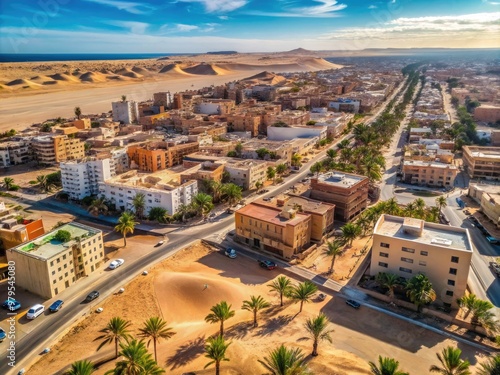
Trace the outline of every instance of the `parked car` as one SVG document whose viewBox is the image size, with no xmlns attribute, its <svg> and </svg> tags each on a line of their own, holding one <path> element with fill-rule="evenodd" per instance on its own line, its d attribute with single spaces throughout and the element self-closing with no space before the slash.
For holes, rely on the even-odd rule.
<svg viewBox="0 0 500 375">
<path fill-rule="evenodd" d="M 273 269 L 277 268 L 277 264 L 276 263 L 269 260 L 258 260 L 259 263 L 262 268 L 265 268 L 269 270 L 273 270 Z"/>
<path fill-rule="evenodd" d="M 15 300 L 16 299 L 7 299 L 2 305 L 2 307 L 11 311 L 15 311 L 21 308 L 21 304 L 20 302 Z"/>
<path fill-rule="evenodd" d="M 57 300 L 51 304 L 49 308 L 49 311 L 52 312 L 56 312 L 60 310 L 64 302 L 61 300 Z"/>
<path fill-rule="evenodd" d="M 497 239 L 491 236 L 487 236 L 486 239 L 489 243 L 493 244 L 497 244 L 500 243 L 500 240 Z"/>
<path fill-rule="evenodd" d="M 235 250 L 231 248 L 228 248 L 226 249 L 224 254 L 228 257 L 232 259 L 236 258 L 237 254 L 236 256 L 236 252 Z"/>
<path fill-rule="evenodd" d="M 156 247 L 158 247 L 164 244 L 164 240 L 162 240 L 158 242 L 155 246 Z"/>
<path fill-rule="evenodd" d="M 33 306 L 28 310 L 26 317 L 31 320 L 34 319 L 43 313 L 45 310 L 44 306 L 40 304 L 37 304 Z"/>
<path fill-rule="evenodd" d="M 109 266 L 109 269 L 113 270 L 117 268 L 123 264 L 124 262 L 124 260 L 122 259 L 116 259 L 111 262 Z"/>
<path fill-rule="evenodd" d="M 0 329 L 0 342 L 3 342 L 5 340 L 6 336 L 6 335 L 5 331 L 1 328 Z"/>
<path fill-rule="evenodd" d="M 92 291 L 92 292 L 88 294 L 85 300 L 87 302 L 89 302 L 99 297 L 99 295 L 100 295 L 98 291 Z"/>
<path fill-rule="evenodd" d="M 350 300 L 346 300 L 346 304 L 356 309 L 357 309 L 361 306 L 360 303 L 356 302 L 355 300 L 349 299 Z"/>
<path fill-rule="evenodd" d="M 492 262 L 490 263 L 493 271 L 496 275 L 500 277 L 500 264 L 499 264 L 495 262 Z"/>
</svg>

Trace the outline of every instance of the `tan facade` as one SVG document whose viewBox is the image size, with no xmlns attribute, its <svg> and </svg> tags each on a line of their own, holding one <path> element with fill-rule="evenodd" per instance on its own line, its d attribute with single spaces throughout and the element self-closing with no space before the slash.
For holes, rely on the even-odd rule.
<svg viewBox="0 0 500 375">
<path fill-rule="evenodd" d="M 297 254 L 307 249 L 310 243 L 311 223 L 311 215 L 300 213 L 292 209 L 286 209 L 275 208 L 255 203 L 251 203 L 235 212 L 235 223 L 237 239 L 253 247 L 274 253 L 286 259 L 291 259 L 293 255 Z"/>
<path fill-rule="evenodd" d="M 481 199 L 481 211 L 495 224 L 497 228 L 500 228 L 500 185 L 496 194 L 492 193 L 483 193 Z"/>
<path fill-rule="evenodd" d="M 53 136 L 46 136 L 34 137 L 31 141 L 31 149 L 34 155 L 34 159 L 43 164 L 48 164 L 70 160 L 77 160 L 85 157 L 85 153 L 84 142 L 76 138 L 70 138 L 66 135 L 55 135 Z"/>
<path fill-rule="evenodd" d="M 228 159 L 224 166 L 224 170 L 229 173 L 230 181 L 231 182 L 241 187 L 245 190 L 251 190 L 256 188 L 256 182 L 263 182 L 267 179 L 266 174 L 268 165 L 265 161 L 255 160 Z"/>
<path fill-rule="evenodd" d="M 16 262 L 16 283 L 18 287 L 48 299 L 53 297 L 76 282 L 80 278 L 86 276 L 95 271 L 102 266 L 104 259 L 104 249 L 102 235 L 100 230 L 77 223 L 69 223 L 32 241 L 11 249 L 7 250 L 7 260 Z M 50 238 L 59 230 L 65 230 L 71 233 L 72 237 L 70 241 L 63 244 L 55 242 Z"/>
<path fill-rule="evenodd" d="M 241 114 L 232 114 L 227 116 L 227 122 L 229 127 L 233 130 L 238 132 L 242 132 L 249 131 L 252 137 L 258 136 L 259 132 L 259 127 L 261 123 L 261 115 L 250 113 L 245 113 Z"/>
<path fill-rule="evenodd" d="M 347 222 L 364 210 L 367 206 L 368 196 L 368 185 L 369 181 L 366 177 L 358 175 L 340 172 L 334 172 L 323 175 L 318 178 L 311 178 L 310 189 L 310 198 L 317 200 L 335 204 L 335 217 L 343 222 Z"/>
<path fill-rule="evenodd" d="M 500 107 L 496 106 L 488 105 L 482 105 L 474 109 L 474 119 L 477 121 L 481 121 L 495 123 L 495 122 L 500 120 Z"/>
<path fill-rule="evenodd" d="M 197 162 L 184 161 L 183 164 L 184 168 L 190 168 L 180 174 L 181 184 L 191 180 L 204 181 L 210 180 L 218 182 L 221 182 L 224 170 L 224 165 L 216 163 L 206 162 L 201 163 Z"/>
<path fill-rule="evenodd" d="M 198 151 L 199 147 L 198 142 L 191 142 L 170 146 L 165 142 L 157 142 L 146 145 L 138 146 L 130 146 L 127 151 L 127 154 L 133 168 L 137 168 L 141 171 L 150 172 L 154 172 L 182 164 L 183 157 L 191 153 Z"/>
<path fill-rule="evenodd" d="M 500 130 L 492 130 L 491 135 L 491 145 L 496 147 L 500 146 Z"/>
<path fill-rule="evenodd" d="M 403 179 L 404 183 L 423 185 L 443 187 L 453 187 L 455 179 L 459 171 L 457 167 L 452 165 L 443 163 L 418 160 L 408 160 L 403 163 L 402 173 L 403 175 Z"/>
<path fill-rule="evenodd" d="M 469 177 L 473 179 L 500 180 L 500 147 L 463 146 L 463 156 L 464 170 L 468 173 Z"/>
<path fill-rule="evenodd" d="M 446 306 L 457 307 L 456 300 L 465 294 L 472 255 L 471 241 L 467 229 L 432 223 L 428 223 L 417 219 L 397 217 L 383 214 L 379 219 L 374 229 L 373 244 L 371 255 L 370 275 L 374 276 L 381 272 L 392 273 L 408 279 L 420 273 L 426 274 L 432 284 L 437 296 L 437 300 Z"/>
<path fill-rule="evenodd" d="M 4 219 L 0 220 L 0 240 L 2 243 L 4 249 L 9 249 L 25 242 L 33 239 L 44 234 L 45 232 L 42 219 L 32 220 L 25 220 L 21 223 L 17 224 L 17 220 L 14 218 L 12 219 Z"/>
</svg>

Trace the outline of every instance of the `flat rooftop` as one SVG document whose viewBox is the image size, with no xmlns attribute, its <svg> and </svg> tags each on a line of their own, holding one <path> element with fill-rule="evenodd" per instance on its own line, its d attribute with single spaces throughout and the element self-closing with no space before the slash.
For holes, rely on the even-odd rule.
<svg viewBox="0 0 500 375">
<path fill-rule="evenodd" d="M 76 242 L 74 238 L 78 237 L 82 238 L 87 237 L 91 237 L 102 232 L 98 229 L 73 222 L 64 225 L 31 241 L 18 246 L 13 249 L 19 252 L 23 252 L 40 259 L 49 259 L 71 247 Z M 65 243 L 60 242 L 55 240 L 54 237 L 58 230 L 63 230 L 68 231 L 71 235 L 71 240 Z"/>
<path fill-rule="evenodd" d="M 491 194 L 495 194 L 500 195 L 500 183 L 498 182 L 496 183 L 492 181 L 484 181 L 486 182 L 476 183 L 470 183 L 470 187 L 473 187 L 481 191 Z"/>
<path fill-rule="evenodd" d="M 319 176 L 317 180 L 320 183 L 324 183 L 340 187 L 347 188 L 351 187 L 360 182 L 368 178 L 367 177 L 348 173 L 340 172 L 331 172 Z"/>
<path fill-rule="evenodd" d="M 275 207 L 279 209 L 293 209 L 299 205 L 304 212 L 311 212 L 321 214 L 325 214 L 329 210 L 334 208 L 334 204 L 327 203 L 303 197 L 295 196 L 280 195 L 276 197 L 276 198 L 269 202 L 267 202 L 259 199 L 258 203 L 266 206 Z M 282 206 L 278 206 L 277 204 L 279 200 L 285 201 L 285 204 Z"/>
<path fill-rule="evenodd" d="M 464 146 L 464 150 L 469 151 L 472 157 L 499 159 L 500 161 L 500 147 L 489 147 L 469 146 Z"/>
<path fill-rule="evenodd" d="M 285 218 L 280 215 L 283 210 L 280 208 L 276 208 L 265 205 L 250 203 L 238 210 L 237 212 L 251 218 L 268 222 L 281 226 L 292 225 L 294 226 L 301 223 L 309 217 L 303 214 L 297 213 L 294 218 L 290 219 Z"/>
<path fill-rule="evenodd" d="M 406 218 L 388 215 L 382 215 L 374 228 L 374 234 L 377 234 L 435 246 L 439 246 L 469 252 L 473 252 L 470 244 L 467 230 L 462 228 L 433 223 L 423 222 L 423 229 L 420 236 L 416 235 L 413 231 L 408 231 L 404 228 L 410 225 L 413 228 L 423 221 L 416 219 L 411 219 L 411 222 L 405 220 Z"/>
<path fill-rule="evenodd" d="M 456 166 L 444 163 L 436 162 L 432 161 L 432 162 L 428 161 L 414 160 L 406 160 L 408 161 L 404 161 L 404 165 L 407 166 L 414 166 L 427 167 L 440 168 L 457 169 L 457 167 Z"/>
</svg>

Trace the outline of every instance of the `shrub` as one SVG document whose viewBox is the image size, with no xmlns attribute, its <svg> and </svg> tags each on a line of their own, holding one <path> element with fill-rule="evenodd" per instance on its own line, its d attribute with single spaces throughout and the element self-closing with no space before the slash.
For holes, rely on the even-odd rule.
<svg viewBox="0 0 500 375">
<path fill-rule="evenodd" d="M 12 185 L 9 189 L 9 191 L 17 191 L 21 188 L 20 187 L 19 185 L 14 185 L 16 184 Z"/>
<path fill-rule="evenodd" d="M 69 241 L 71 238 L 71 234 L 69 231 L 63 230 L 58 230 L 54 237 L 55 240 L 59 241 L 64 243 Z"/>
</svg>

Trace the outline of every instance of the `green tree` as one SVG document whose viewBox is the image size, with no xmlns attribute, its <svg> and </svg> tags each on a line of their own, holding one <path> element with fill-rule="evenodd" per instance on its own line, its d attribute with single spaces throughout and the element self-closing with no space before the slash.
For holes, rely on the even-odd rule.
<svg viewBox="0 0 500 375">
<path fill-rule="evenodd" d="M 333 273 L 335 261 L 337 256 L 341 256 L 343 253 L 343 248 L 339 242 L 337 241 L 328 241 L 327 244 L 327 248 L 325 252 L 327 256 L 331 256 L 332 258 L 329 273 Z"/>
<path fill-rule="evenodd" d="M 446 197 L 442 196 L 440 196 L 435 199 L 436 205 L 439 209 L 440 213 L 443 207 L 444 209 L 447 205 L 447 202 Z"/>
<path fill-rule="evenodd" d="M 377 375 L 408 375 L 408 373 L 398 370 L 399 362 L 391 358 L 378 356 L 378 365 L 373 362 L 368 362 L 371 369 L 372 374 Z"/>
<path fill-rule="evenodd" d="M 121 97 L 121 101 L 124 102 L 128 99 L 127 98 L 126 95 L 122 95 Z"/>
<path fill-rule="evenodd" d="M 116 226 L 115 225 L 115 230 L 123 235 L 124 243 L 125 248 L 126 246 L 126 237 L 128 233 L 134 234 L 133 233 L 136 225 L 140 223 L 136 222 L 135 222 L 133 214 L 132 214 L 128 212 L 124 212 L 120 217 Z"/>
<path fill-rule="evenodd" d="M 437 357 L 441 364 L 441 367 L 434 365 L 431 366 L 429 371 L 438 373 L 444 375 L 470 375 L 471 373 L 469 369 L 470 363 L 466 359 L 465 361 L 460 358 L 462 353 L 460 349 L 449 346 L 443 349 L 441 354 L 437 353 Z"/>
<path fill-rule="evenodd" d="M 228 201 L 229 205 L 234 205 L 234 204 L 242 199 L 242 188 L 233 183 L 230 183 L 222 185 L 222 190 L 224 198 Z"/>
<path fill-rule="evenodd" d="M 159 223 L 165 223 L 167 220 L 168 212 L 165 208 L 161 207 L 152 207 L 149 212 L 148 215 L 148 220 L 152 221 L 156 221 Z"/>
<path fill-rule="evenodd" d="M 7 190 L 11 190 L 11 188 L 15 185 L 14 180 L 13 178 L 9 177 L 5 177 L 3 180 L 2 184 L 5 189 Z"/>
<path fill-rule="evenodd" d="M 38 176 L 37 176 L 36 180 L 39 185 L 41 191 L 47 193 L 51 191 L 55 186 L 49 182 L 49 181 L 46 175 L 40 175 Z"/>
<path fill-rule="evenodd" d="M 257 313 L 261 310 L 269 307 L 271 305 L 261 296 L 252 296 L 254 295 L 250 296 L 250 300 L 247 300 L 243 301 L 242 309 L 245 310 L 249 311 L 253 313 L 253 321 L 254 327 L 257 327 L 258 325 L 257 317 Z"/>
<path fill-rule="evenodd" d="M 308 319 L 305 324 L 305 328 L 313 340 L 313 349 L 311 355 L 314 356 L 318 356 L 318 345 L 320 340 L 325 340 L 332 343 L 332 339 L 330 335 L 334 330 L 327 330 L 329 322 L 328 318 L 324 314 L 320 313 L 319 315 L 313 318 Z"/>
<path fill-rule="evenodd" d="M 300 308 L 299 313 L 302 312 L 303 304 L 310 302 L 312 296 L 316 293 L 318 289 L 316 285 L 309 281 L 305 281 L 300 283 L 291 289 L 290 296 L 295 302 L 300 302 Z"/>
<path fill-rule="evenodd" d="M 149 353 L 143 340 L 132 339 L 132 340 L 126 343 L 120 343 L 120 355 L 124 359 L 117 362 L 114 369 L 107 371 L 105 375 L 149 375 L 159 375 L 165 372 L 162 368 L 160 368 Z"/>
<path fill-rule="evenodd" d="M 152 317 L 144 322 L 143 328 L 140 328 L 140 335 L 146 338 L 149 338 L 148 345 L 149 347 L 150 342 L 153 341 L 154 353 L 154 358 L 157 363 L 157 343 L 162 339 L 170 339 L 177 332 L 173 332 L 171 327 L 167 327 L 167 322 L 159 317 Z"/>
<path fill-rule="evenodd" d="M 267 169 L 266 174 L 267 179 L 269 180 L 273 180 L 273 183 L 276 176 L 276 171 L 273 167 L 269 166 Z"/>
<path fill-rule="evenodd" d="M 465 295 L 457 300 L 457 302 L 459 306 L 464 312 L 464 319 L 468 319 L 467 318 L 472 311 L 473 311 L 477 301 L 479 300 L 476 295 L 471 293 L 472 294 Z"/>
<path fill-rule="evenodd" d="M 285 276 L 280 276 L 270 284 L 266 286 L 270 287 L 271 291 L 274 291 L 278 293 L 280 297 L 280 306 L 283 306 L 283 298 L 284 296 L 288 297 L 293 289 L 293 288 L 291 280 Z"/>
<path fill-rule="evenodd" d="M 392 273 L 379 272 L 376 277 L 377 282 L 383 287 L 388 289 L 388 295 L 391 299 L 394 298 L 394 288 L 400 285 L 400 280 L 399 276 Z"/>
<path fill-rule="evenodd" d="M 264 148 L 260 148 L 256 150 L 255 149 L 256 155 L 257 153 L 258 158 L 263 160 L 267 156 L 271 153 L 270 152 L 268 149 Z"/>
<path fill-rule="evenodd" d="M 75 107 L 74 109 L 74 113 L 78 120 L 80 119 L 82 112 L 81 113 L 81 108 L 79 107 Z"/>
<path fill-rule="evenodd" d="M 221 302 L 213 306 L 211 309 L 212 312 L 205 317 L 205 321 L 209 323 L 220 323 L 220 329 L 219 333 L 220 337 L 223 337 L 224 329 L 224 322 L 235 315 L 235 311 L 231 309 L 231 305 L 228 305 L 226 301 L 221 301 Z"/>
<path fill-rule="evenodd" d="M 310 373 L 305 363 L 305 356 L 299 348 L 293 349 L 288 349 L 282 344 L 281 346 L 269 352 L 269 354 L 261 361 L 259 361 L 262 365 L 274 375 L 307 375 Z"/>
<path fill-rule="evenodd" d="M 361 228 L 356 224 L 352 223 L 348 223 L 341 227 L 342 236 L 341 234 L 341 241 L 349 246 L 352 246 L 353 241 L 361 234 Z"/>
<path fill-rule="evenodd" d="M 100 350 L 104 345 L 113 343 L 114 341 L 115 347 L 115 358 L 118 358 L 118 346 L 121 339 L 128 339 L 130 336 L 129 332 L 130 321 L 127 321 L 119 317 L 114 317 L 108 322 L 107 326 L 99 331 L 99 332 L 103 334 L 94 340 L 103 340 L 103 342 L 98 346 L 97 350 Z"/>
<path fill-rule="evenodd" d="M 284 174 L 288 168 L 286 164 L 282 163 L 276 165 L 276 173 L 280 176 Z"/>
<path fill-rule="evenodd" d="M 228 348 L 231 343 L 226 343 L 222 336 L 216 336 L 208 339 L 205 348 L 205 357 L 206 357 L 212 360 L 203 367 L 206 368 L 213 364 L 215 364 L 216 375 L 220 375 L 220 365 L 222 361 L 230 361 L 226 356 L 226 352 Z"/>
<path fill-rule="evenodd" d="M 88 208 L 88 210 L 91 214 L 95 216 L 99 216 L 100 213 L 107 213 L 108 211 L 108 207 L 106 204 L 105 198 L 101 197 L 93 200 Z"/>
<path fill-rule="evenodd" d="M 263 182 L 259 180 L 259 182 L 258 180 L 255 184 L 255 188 L 258 190 L 256 191 L 260 191 L 261 187 L 262 189 L 263 183 Z"/>
<path fill-rule="evenodd" d="M 54 236 L 54 238 L 55 240 L 60 242 L 65 243 L 71 240 L 71 234 L 69 231 L 63 230 L 58 230 Z"/>
<path fill-rule="evenodd" d="M 235 147 L 235 148 L 234 152 L 235 151 L 237 156 L 240 157 L 241 157 L 243 148 L 243 144 L 240 142 L 238 142 Z"/>
<path fill-rule="evenodd" d="M 323 170 L 323 164 L 320 162 L 315 162 L 310 168 L 310 172 L 316 174 L 316 177 L 320 176 L 319 175 Z"/>
<path fill-rule="evenodd" d="M 132 205 L 133 205 L 136 217 L 140 219 L 143 218 L 146 201 L 146 199 L 145 194 L 141 193 L 136 193 L 132 200 Z"/>
<path fill-rule="evenodd" d="M 196 209 L 201 213 L 203 218 L 204 218 L 211 212 L 214 207 L 214 205 L 212 201 L 212 197 L 210 195 L 203 193 L 197 193 L 193 198 L 193 204 Z"/>
<path fill-rule="evenodd" d="M 291 165 L 295 167 L 300 167 L 301 165 L 302 156 L 298 153 L 293 153 L 291 159 Z"/>
<path fill-rule="evenodd" d="M 90 375 L 95 372 L 95 368 L 91 361 L 87 360 L 82 360 L 74 362 L 71 366 L 71 369 L 65 372 L 64 375 Z"/>
<path fill-rule="evenodd" d="M 413 277 L 407 282 L 406 287 L 406 292 L 412 303 L 414 303 L 417 307 L 418 311 L 420 311 L 422 306 L 430 303 L 435 300 L 436 294 L 428 277 L 423 274 L 418 274 Z"/>
<path fill-rule="evenodd" d="M 401 209 L 398 203 L 396 198 L 393 197 L 383 203 L 383 211 L 388 214 L 390 215 L 394 215 L 399 216 L 401 212 Z"/>
<path fill-rule="evenodd" d="M 490 356 L 486 362 L 481 364 L 481 368 L 478 370 L 477 375 L 499 375 L 500 373 L 500 355 L 498 354 L 497 354 L 493 356 Z"/>
</svg>

